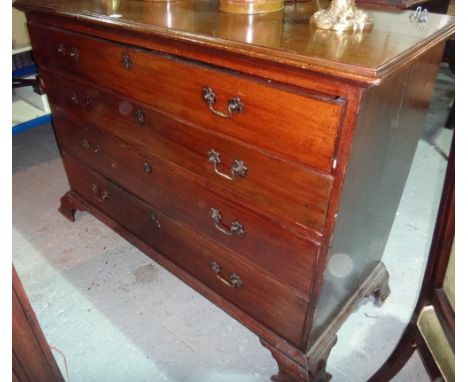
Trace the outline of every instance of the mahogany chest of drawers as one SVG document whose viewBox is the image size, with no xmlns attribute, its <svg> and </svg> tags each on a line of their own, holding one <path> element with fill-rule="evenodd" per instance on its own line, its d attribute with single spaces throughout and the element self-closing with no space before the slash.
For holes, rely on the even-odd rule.
<svg viewBox="0 0 468 382">
<path fill-rule="evenodd" d="M 302 3 L 272 15 L 246 16 L 218 13 L 216 1 L 157 3 L 140 1 L 56 0 L 20 0 L 14 5 L 27 13 L 33 50 L 52 109 L 54 126 L 71 189 L 62 199 L 60 211 L 72 221 L 77 208 L 91 213 L 256 333 L 278 362 L 278 380 L 326 380 L 325 363 L 339 327 L 361 298 L 374 293 L 380 304 L 388 294 L 388 274 L 380 261 L 412 160 L 445 41 L 455 30 L 452 18 L 432 15 L 424 26 L 411 24 L 408 13 L 373 12 L 375 29 L 361 33 L 340 34 L 317 30 L 307 22 L 317 4 Z M 326 268 L 330 258 L 348 265 L 346 272 Z"/>
</svg>

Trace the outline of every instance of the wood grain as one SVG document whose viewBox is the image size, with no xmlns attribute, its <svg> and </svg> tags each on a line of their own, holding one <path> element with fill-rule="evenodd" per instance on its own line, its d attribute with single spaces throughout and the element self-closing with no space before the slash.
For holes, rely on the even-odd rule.
<svg viewBox="0 0 468 382">
<path fill-rule="evenodd" d="M 184 120 L 202 125 L 211 130 L 242 140 L 326 171 L 331 169 L 341 111 L 340 102 L 332 97 L 295 93 L 245 78 L 233 72 L 228 72 L 186 61 L 123 45 L 111 44 L 103 40 L 87 38 L 86 36 L 50 29 L 32 23 L 29 27 L 30 37 L 36 49 L 35 58 L 41 66 L 57 71 L 61 71 L 85 79 L 114 91 L 125 97 L 154 106 Z M 215 109 L 227 114 L 228 101 L 233 97 L 239 97 L 244 106 L 244 111 L 226 119 L 212 113 L 202 98 L 203 88 L 211 88 L 216 94 Z M 122 55 L 128 55 L 132 62 L 132 68 L 128 70 L 121 65 Z M 68 56 L 72 49 L 80 51 L 77 62 Z M 65 56 L 58 55 L 57 50 L 60 43 L 65 47 Z"/>
<path fill-rule="evenodd" d="M 254 23 L 246 24 L 240 15 L 227 15 L 217 11 L 218 2 L 206 2 L 172 3 L 168 9 L 167 4 L 141 1 L 113 3 L 109 1 L 87 0 L 66 1 L 62 0 L 17 0 L 14 6 L 24 11 L 57 16 L 65 20 L 65 25 L 73 26 L 73 20 L 82 26 L 84 32 L 89 33 L 91 27 L 115 41 L 116 35 L 125 30 L 126 38 L 135 37 L 144 48 L 159 46 L 164 51 L 170 50 L 176 54 L 190 54 L 183 47 L 188 42 L 193 46 L 211 50 L 218 56 L 217 65 L 228 66 L 233 62 L 223 62 L 220 58 L 226 51 L 260 61 L 262 67 L 269 63 L 277 63 L 364 84 L 376 84 L 399 68 L 416 59 L 421 53 L 440 43 L 454 33 L 454 18 L 442 15 L 432 15 L 423 31 L 408 21 L 409 14 L 393 13 L 375 10 L 369 12 L 375 23 L 374 28 L 355 39 L 328 33 L 309 25 L 309 18 L 317 9 L 316 2 L 302 3 L 300 8 L 288 5 L 283 13 L 283 19 L 273 22 L 257 17 Z M 262 33 L 253 34 L 252 25 L 263 24 Z M 265 33 L 271 36 L 282 36 L 278 38 L 265 39 Z M 320 6 L 325 7 L 329 2 L 322 0 Z M 119 18 L 109 17 L 113 14 L 121 14 Z M 236 34 L 231 32 L 237 24 Z M 230 29 L 224 26 L 230 22 Z M 263 69 L 257 68 L 257 73 Z"/>
<path fill-rule="evenodd" d="M 120 97 L 103 89 L 42 69 L 41 74 L 49 94 L 49 100 L 54 110 L 58 107 L 82 125 L 99 128 L 108 132 L 131 144 L 140 151 L 155 154 L 168 160 L 181 168 L 191 172 L 191 176 L 198 175 L 203 184 L 209 183 L 209 188 L 223 194 L 233 193 L 232 199 L 240 199 L 252 206 L 279 215 L 277 219 L 282 224 L 288 224 L 299 230 L 312 229 L 320 233 L 324 224 L 333 182 L 333 177 L 276 157 L 263 149 L 227 137 L 193 124 L 187 124 L 127 98 Z M 230 167 L 234 160 L 242 160 L 248 169 L 245 177 L 229 181 L 216 174 L 213 169 L 213 164 L 209 162 L 207 152 L 213 148 L 220 154 L 221 162 L 220 170 L 232 177 Z M 144 124 L 140 126 L 135 115 L 137 111 L 144 114 Z M 71 99 L 71 94 L 76 94 L 79 99 L 76 105 Z M 89 107 L 84 105 L 89 100 Z M 319 237 L 312 232 L 312 237 Z M 294 194 L 288 191 L 294 189 Z"/>
<path fill-rule="evenodd" d="M 68 153 L 123 187 L 131 190 L 136 195 L 167 214 L 189 224 L 197 230 L 221 245 L 234 251 L 240 255 L 305 293 L 308 289 L 315 262 L 317 249 L 313 243 L 287 232 L 279 226 L 268 221 L 268 218 L 253 213 L 237 204 L 229 202 L 222 197 L 211 193 L 204 188 L 174 175 L 168 163 L 159 158 L 144 156 L 102 134 L 98 136 L 84 129 L 78 130 L 78 134 L 68 133 L 68 122 L 60 115 L 56 115 L 55 124 L 62 151 Z M 228 228 L 232 221 L 237 220 L 244 225 L 245 234 L 240 236 L 228 236 L 218 230 L 210 217 L 211 208 L 217 208 L 222 215 L 222 224 Z M 149 175 L 142 167 L 145 162 L 151 165 L 152 171 Z M 81 147 L 84 137 L 89 141 L 90 148 Z M 94 150 L 97 143 L 101 147 L 102 153 L 98 155 Z"/>
<path fill-rule="evenodd" d="M 40 326 L 24 289 L 14 267 L 13 266 L 12 282 L 13 280 L 12 297 L 12 339 L 13 343 L 12 350 L 13 379 L 22 382 L 34 381 L 43 382 L 64 382 L 63 378 Z"/>
<path fill-rule="evenodd" d="M 409 12 L 371 12 L 375 28 L 363 33 L 340 34 L 317 30 L 308 20 L 317 9 L 315 1 L 287 7 L 284 13 L 246 19 L 217 12 L 217 2 L 199 2 L 160 4 L 145 2 L 116 2 L 97 0 L 19 0 L 16 6 L 27 11 L 34 52 L 49 91 L 56 130 L 73 190 L 62 197 L 60 212 L 72 220 L 74 210 L 85 208 L 256 332 L 279 361 L 280 372 L 277 378 L 307 381 L 330 378 L 324 367 L 339 324 L 355 308 L 375 264 L 381 257 L 417 140 L 444 40 L 454 32 L 454 23 L 451 17 L 430 15 L 424 28 L 409 22 Z M 222 162 L 219 169 L 225 173 L 234 159 L 242 159 L 248 166 L 247 177 L 226 183 L 214 171 L 206 156 L 211 148 L 219 151 Z M 326 271 L 328 257 L 338 251 L 351 257 L 354 271 L 344 281 L 330 279 Z M 226 112 L 230 97 L 238 96 L 244 104 L 243 112 L 224 119 L 209 109 L 201 94 L 204 87 L 211 87 L 216 94 L 215 110 Z M 246 283 L 246 290 L 227 287 L 207 263 L 214 259 L 220 264 L 222 276 L 237 273 Z M 243 224 L 244 235 L 228 236 L 219 231 L 237 220 Z M 219 210 L 223 219 L 215 224 L 210 216 L 211 207 Z M 389 289 L 378 292 L 383 300 Z M 135 112 L 142 112 L 138 123 Z"/>
<path fill-rule="evenodd" d="M 72 189 L 76 191 L 89 202 L 148 243 L 188 272 L 264 324 L 294 344 L 298 343 L 307 302 L 299 293 L 271 278 L 259 268 L 253 266 L 194 232 L 189 226 L 173 219 L 162 212 L 134 197 L 64 154 L 64 162 Z M 242 288 L 237 289 L 227 286 L 218 279 L 210 266 L 211 261 L 216 261 L 221 267 L 223 276 L 228 280 L 231 273 L 239 275 L 243 282 Z M 103 201 L 92 192 L 91 184 L 96 184 L 102 191 L 107 190 L 110 194 L 109 199 Z M 157 218 L 157 223 L 149 217 L 154 212 Z"/>
</svg>

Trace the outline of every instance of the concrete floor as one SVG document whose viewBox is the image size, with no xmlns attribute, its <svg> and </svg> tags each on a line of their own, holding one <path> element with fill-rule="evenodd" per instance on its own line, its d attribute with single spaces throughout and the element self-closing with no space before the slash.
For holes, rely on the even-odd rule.
<svg viewBox="0 0 468 382">
<path fill-rule="evenodd" d="M 50 125 L 45 125 L 13 138 L 13 261 L 49 343 L 64 352 L 69 370 L 69 381 L 115 381 L 266 382 L 277 369 L 276 363 L 252 333 L 87 213 L 78 213 L 76 223 L 69 222 L 57 212 L 59 199 L 69 188 Z M 328 365 L 334 381 L 353 382 L 365 381 L 389 355 L 411 315 L 422 278 L 442 184 L 452 131 L 442 128 L 454 93 L 453 75 L 444 66 L 438 77 L 434 99 L 426 122 L 425 135 L 420 143 L 383 259 L 390 273 L 391 295 L 383 307 L 377 308 L 370 302 L 365 303 L 353 314 L 338 333 L 338 342 L 332 351 Z M 416 354 L 394 381 L 430 381 Z M 59 353 L 54 354 L 65 376 L 64 361 Z"/>
</svg>

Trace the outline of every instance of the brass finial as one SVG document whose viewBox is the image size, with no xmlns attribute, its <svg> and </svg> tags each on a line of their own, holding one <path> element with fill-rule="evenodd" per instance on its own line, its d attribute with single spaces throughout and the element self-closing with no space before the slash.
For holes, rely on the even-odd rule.
<svg viewBox="0 0 468 382">
<path fill-rule="evenodd" d="M 338 31 L 364 30 L 371 27 L 373 23 L 372 19 L 368 16 L 366 12 L 357 8 L 355 4 L 355 0 L 332 0 L 328 9 L 319 11 L 314 14 L 311 19 L 316 24 L 318 28 L 322 29 Z"/>
</svg>

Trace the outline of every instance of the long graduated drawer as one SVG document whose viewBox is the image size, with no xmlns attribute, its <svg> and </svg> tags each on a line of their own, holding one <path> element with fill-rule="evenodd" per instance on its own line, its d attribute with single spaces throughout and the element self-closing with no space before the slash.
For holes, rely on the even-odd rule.
<svg viewBox="0 0 468 382">
<path fill-rule="evenodd" d="M 85 79 L 125 96 L 156 107 L 173 115 L 260 147 L 326 171 L 331 170 L 342 107 L 342 99 L 286 88 L 230 72 L 132 47 L 82 35 L 32 24 L 29 29 L 32 42 L 35 47 L 35 58 L 41 66 Z"/>
</svg>

